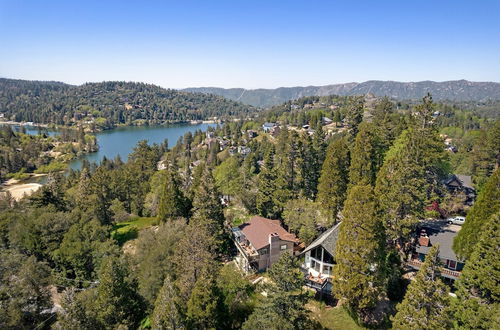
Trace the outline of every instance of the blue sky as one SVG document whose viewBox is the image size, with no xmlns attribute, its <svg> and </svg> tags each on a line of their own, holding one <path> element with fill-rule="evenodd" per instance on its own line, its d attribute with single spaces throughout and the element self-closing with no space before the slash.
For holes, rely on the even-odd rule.
<svg viewBox="0 0 500 330">
<path fill-rule="evenodd" d="M 274 1 L 245 0 L 219 1 L 215 0 L 195 1 L 76 1 L 47 1 L 0 0 L 0 77 L 62 81 L 77 85 L 89 81 L 119 80 L 149 82 L 172 88 L 207 86 L 261 88 L 288 86 L 320 85 L 376 79 L 405 81 L 466 79 L 477 81 L 500 81 L 500 1 L 425 1 L 421 0 L 405 1 Z"/>
</svg>

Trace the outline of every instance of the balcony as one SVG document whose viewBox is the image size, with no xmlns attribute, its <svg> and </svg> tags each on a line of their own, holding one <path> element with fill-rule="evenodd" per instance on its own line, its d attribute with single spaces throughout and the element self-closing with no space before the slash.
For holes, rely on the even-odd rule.
<svg viewBox="0 0 500 330">
<path fill-rule="evenodd" d="M 460 271 L 453 270 L 442 267 L 441 266 L 440 273 L 441 271 L 441 276 L 447 278 L 455 280 L 459 278 L 461 273 Z M 423 264 L 424 263 L 417 259 L 412 259 L 406 263 L 408 265 L 414 269 L 419 270 Z"/>
</svg>

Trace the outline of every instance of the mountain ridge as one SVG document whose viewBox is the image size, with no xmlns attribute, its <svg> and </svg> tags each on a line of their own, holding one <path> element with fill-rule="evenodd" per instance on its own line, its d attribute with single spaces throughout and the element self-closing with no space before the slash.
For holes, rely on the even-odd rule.
<svg viewBox="0 0 500 330">
<path fill-rule="evenodd" d="M 420 99 L 429 92 L 435 100 L 466 101 L 477 101 L 500 100 L 500 83 L 494 82 L 475 82 L 462 79 L 439 82 L 429 80 L 414 82 L 407 82 L 372 80 L 359 83 L 355 82 L 317 86 L 307 86 L 281 87 L 273 89 L 267 89 L 261 88 L 257 89 L 206 87 L 198 87 L 181 89 L 182 91 L 195 92 L 218 95 L 247 104 L 259 107 L 268 107 L 305 96 L 323 96 L 335 94 L 343 96 L 360 95 L 371 93 L 377 96 L 388 96 L 395 99 Z"/>
</svg>

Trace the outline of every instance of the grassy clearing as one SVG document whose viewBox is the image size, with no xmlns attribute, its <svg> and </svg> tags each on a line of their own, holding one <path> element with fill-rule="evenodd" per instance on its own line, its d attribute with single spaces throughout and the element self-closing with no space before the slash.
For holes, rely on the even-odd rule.
<svg viewBox="0 0 500 330">
<path fill-rule="evenodd" d="M 340 307 L 332 307 L 328 306 L 321 302 L 315 300 L 311 300 L 307 305 L 307 307 L 311 312 L 311 318 L 319 322 L 323 328 L 331 330 L 361 330 L 366 328 L 359 326 L 351 317 L 344 308 Z"/>
<path fill-rule="evenodd" d="M 150 227 L 157 224 L 157 217 L 141 217 L 135 216 L 124 222 L 119 223 L 113 226 L 111 236 L 121 245 L 127 241 L 133 239 L 137 238 L 140 230 Z"/>
</svg>

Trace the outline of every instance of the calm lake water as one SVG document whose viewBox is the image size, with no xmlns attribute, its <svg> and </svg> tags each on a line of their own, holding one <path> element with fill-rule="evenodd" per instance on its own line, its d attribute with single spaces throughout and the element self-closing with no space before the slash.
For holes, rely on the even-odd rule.
<svg viewBox="0 0 500 330">
<path fill-rule="evenodd" d="M 86 154 L 70 163 L 70 168 L 75 169 L 81 169 L 82 161 L 85 159 L 91 162 L 99 162 L 104 158 L 112 159 L 119 155 L 125 161 L 136 145 L 138 141 L 147 140 L 149 144 L 155 143 L 159 144 L 168 138 L 169 147 L 173 146 L 177 143 L 178 139 L 188 132 L 194 133 L 197 130 L 205 131 L 209 127 L 215 127 L 217 124 L 198 124 L 194 125 L 186 124 L 174 124 L 166 126 L 134 126 L 122 127 L 97 133 L 96 135 L 99 148 L 98 152 Z"/>
<path fill-rule="evenodd" d="M 85 159 L 91 162 L 100 162 L 105 157 L 109 159 L 113 159 L 119 155 L 125 161 L 139 140 L 147 140 L 149 144 L 155 143 L 159 144 L 168 138 L 169 147 L 173 146 L 177 143 L 178 139 L 188 132 L 194 133 L 197 130 L 205 131 L 210 127 L 215 127 L 217 124 L 198 124 L 194 125 L 188 124 L 173 124 L 162 126 L 131 126 L 123 127 L 96 133 L 97 142 L 100 149 L 96 152 L 83 155 L 69 164 L 69 167 L 76 170 L 81 168 L 82 162 Z M 25 126 L 26 133 L 34 135 L 38 134 L 39 130 L 35 127 Z M 58 132 L 49 130 L 48 134 L 52 136 L 58 134 Z M 16 131 L 20 127 L 14 127 Z"/>
</svg>

